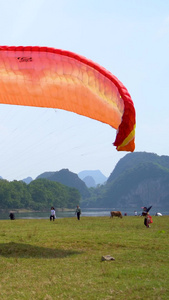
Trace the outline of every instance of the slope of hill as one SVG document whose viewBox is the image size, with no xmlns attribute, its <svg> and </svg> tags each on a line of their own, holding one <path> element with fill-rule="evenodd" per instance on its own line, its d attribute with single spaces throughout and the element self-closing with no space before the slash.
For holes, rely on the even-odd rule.
<svg viewBox="0 0 169 300">
<path fill-rule="evenodd" d="M 141 163 L 156 163 L 164 167 L 169 169 L 169 156 L 158 156 L 157 154 L 144 152 L 134 152 L 128 154 L 121 159 L 120 160 L 116 165 L 116 166 L 109 177 L 107 181 L 109 183 L 115 179 L 125 171 L 134 167 L 135 167 Z"/>
<path fill-rule="evenodd" d="M 92 207 L 94 203 L 94 207 L 115 207 L 120 209 L 124 208 L 126 209 L 130 207 L 135 208 L 141 208 L 142 206 L 146 206 L 153 205 L 154 208 L 165 209 L 169 209 L 169 156 L 159 156 L 155 154 L 143 152 L 139 153 L 132 153 L 128 154 L 118 162 L 118 163 L 108 179 L 106 185 L 96 188 L 92 196 L 93 200 L 88 198 L 83 204 L 84 205 Z"/>
<path fill-rule="evenodd" d="M 89 192 L 87 187 L 83 181 L 78 177 L 78 175 L 72 172 L 71 172 L 67 169 L 62 169 L 62 170 L 54 172 L 47 172 L 40 175 L 35 179 L 44 178 L 45 178 L 52 181 L 58 182 L 67 186 L 70 187 L 76 188 L 80 193 L 82 197 L 87 197 L 89 196 Z"/>
<path fill-rule="evenodd" d="M 152 205 L 158 208 L 162 208 L 166 207 L 169 208 L 169 170 L 161 167 L 157 164 L 153 163 L 144 163 L 136 166 L 123 172 L 120 176 L 113 181 L 107 184 L 104 195 L 104 206 L 106 201 L 108 206 L 112 203 L 119 207 L 139 207 Z"/>
</svg>

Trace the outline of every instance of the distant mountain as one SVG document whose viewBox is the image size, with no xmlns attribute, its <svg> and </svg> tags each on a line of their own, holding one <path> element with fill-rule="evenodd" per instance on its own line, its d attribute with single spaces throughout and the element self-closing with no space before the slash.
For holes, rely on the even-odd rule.
<svg viewBox="0 0 169 300">
<path fill-rule="evenodd" d="M 100 208 L 111 207 L 115 207 L 118 209 L 128 209 L 129 207 L 137 210 L 143 206 L 149 206 L 151 205 L 158 210 L 169 210 L 169 156 L 158 156 L 157 154 L 144 152 L 133 152 L 135 153 L 130 153 L 123 157 L 117 164 L 108 179 L 98 170 L 81 171 L 78 175 L 65 169 L 55 172 L 44 172 L 35 179 L 41 178 L 60 183 L 68 187 L 77 189 L 81 196 L 81 206 L 84 207 Z M 33 178 L 29 177 L 23 180 L 25 182 L 29 185 Z"/>
<path fill-rule="evenodd" d="M 83 180 L 88 188 L 92 187 L 96 187 L 96 185 L 95 181 L 92 176 L 86 176 Z"/>
<path fill-rule="evenodd" d="M 83 202 L 83 206 L 92 207 L 115 207 L 118 209 L 126 209 L 130 207 L 137 209 L 143 206 L 148 206 L 153 205 L 154 208 L 164 210 L 169 208 L 169 156 L 159 156 L 155 154 L 151 153 L 141 152 L 136 152 L 128 154 L 119 161 L 108 179 L 106 185 L 96 188 L 94 192 L 91 197 L 87 199 Z"/>
<path fill-rule="evenodd" d="M 78 175 L 72 172 L 71 172 L 67 169 L 62 169 L 62 170 L 54 172 L 46 172 L 38 176 L 36 179 L 43 178 L 45 178 L 52 181 L 58 182 L 69 187 L 76 188 L 80 193 L 82 197 L 87 197 L 89 196 L 89 192 L 87 187 L 83 181 L 78 177 Z"/>
<path fill-rule="evenodd" d="M 22 181 L 26 183 L 27 184 L 29 184 L 33 179 L 30 177 L 28 177 L 22 180 Z"/>
<path fill-rule="evenodd" d="M 79 178 L 83 180 L 84 182 L 84 178 L 88 177 L 89 176 L 93 178 L 95 182 L 96 185 L 100 184 L 104 184 L 107 180 L 107 177 L 106 176 L 102 174 L 100 170 L 85 170 L 78 173 Z"/>
</svg>

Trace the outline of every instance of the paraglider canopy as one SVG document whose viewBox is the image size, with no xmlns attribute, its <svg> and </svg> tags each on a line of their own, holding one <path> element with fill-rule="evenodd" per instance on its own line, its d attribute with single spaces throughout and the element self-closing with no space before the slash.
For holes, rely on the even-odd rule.
<svg viewBox="0 0 169 300">
<path fill-rule="evenodd" d="M 0 46 L 0 103 L 7 104 L 55 108 L 67 110 L 102 122 L 108 124 L 117 130 L 116 138 L 114 144 L 118 151 L 134 151 L 135 147 L 135 111 L 132 99 L 124 85 L 113 75 L 108 71 L 99 65 L 84 57 L 68 51 L 45 47 L 35 47 L 29 46 L 25 47 L 21 46 L 17 47 Z"/>
</svg>

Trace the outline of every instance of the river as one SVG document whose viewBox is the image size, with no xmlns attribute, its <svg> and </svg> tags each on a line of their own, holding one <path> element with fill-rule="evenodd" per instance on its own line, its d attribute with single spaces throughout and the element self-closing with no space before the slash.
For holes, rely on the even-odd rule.
<svg viewBox="0 0 169 300">
<path fill-rule="evenodd" d="M 19 213 L 15 213 L 15 219 L 49 219 L 50 214 L 50 210 L 49 212 L 31 212 Z M 110 216 L 110 211 L 116 209 L 106 208 L 104 209 L 82 209 L 82 213 L 81 217 L 85 216 L 86 217 L 93 217 L 106 216 Z M 60 212 L 56 212 L 56 219 L 63 218 L 75 217 L 75 212 L 73 211 L 58 211 Z M 169 215 L 169 211 L 165 211 L 159 210 L 161 211 L 153 210 L 153 207 L 150 212 L 151 216 L 155 215 L 156 212 L 159 212 L 163 214 L 161 215 Z M 127 216 L 134 216 L 134 210 L 130 209 L 131 210 L 124 210 L 126 211 L 121 210 L 122 214 L 127 213 Z M 5 220 L 9 219 L 9 213 L 0 213 L 0 220 Z M 138 215 L 142 213 L 142 210 L 140 210 L 139 212 L 138 210 Z"/>
</svg>

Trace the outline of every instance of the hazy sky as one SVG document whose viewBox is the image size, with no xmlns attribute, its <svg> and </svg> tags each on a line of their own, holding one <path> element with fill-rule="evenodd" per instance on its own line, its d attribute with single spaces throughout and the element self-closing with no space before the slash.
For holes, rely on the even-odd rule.
<svg viewBox="0 0 169 300">
<path fill-rule="evenodd" d="M 1 45 L 32 45 L 52 47 L 71 51 L 83 55 L 104 67 L 117 77 L 127 88 L 133 100 L 136 111 L 136 151 L 143 151 L 156 153 L 160 155 L 169 155 L 169 17 L 169 1 L 164 0 L 51 0 L 0 0 L 0 17 Z M 72 113 L 54 109 L 48 109 L 13 106 L 0 104 L 0 176 L 9 180 L 19 180 L 30 176 L 34 179 L 40 174 L 47 171 L 57 171 L 66 168 L 75 173 L 85 170 L 99 170 L 108 177 L 117 163 L 127 152 L 117 152 L 112 144 L 115 139 L 116 131 L 109 126 L 101 123 Z"/>
</svg>

